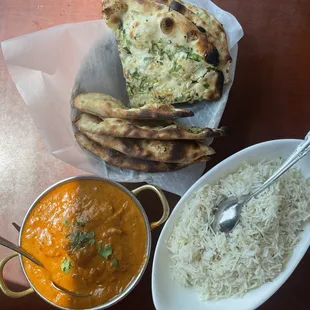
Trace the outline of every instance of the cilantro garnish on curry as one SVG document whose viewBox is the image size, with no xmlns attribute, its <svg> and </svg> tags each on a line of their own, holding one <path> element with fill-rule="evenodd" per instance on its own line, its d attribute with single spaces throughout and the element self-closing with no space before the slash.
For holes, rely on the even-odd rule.
<svg viewBox="0 0 310 310">
<path fill-rule="evenodd" d="M 69 238 L 71 246 L 73 250 L 79 249 L 89 244 L 91 245 L 95 243 L 94 234 L 94 232 L 88 232 L 88 233 L 81 230 L 76 230 L 66 236 Z"/>
<path fill-rule="evenodd" d="M 71 266 L 71 262 L 68 258 L 64 258 L 64 260 L 62 262 L 61 266 L 61 270 L 67 274 L 70 272 Z"/>
<path fill-rule="evenodd" d="M 98 251 L 99 255 L 105 258 L 109 258 L 109 257 L 112 253 L 112 248 L 110 244 L 106 244 L 103 248 L 101 244 L 100 244 L 98 248 Z"/>
<path fill-rule="evenodd" d="M 69 308 L 84 309 L 103 304 L 121 293 L 131 281 L 139 272 L 145 261 L 147 241 L 147 232 L 142 214 L 130 196 L 114 185 L 103 181 L 95 180 L 80 180 L 65 183 L 54 189 L 42 198 L 29 214 L 23 229 L 21 242 L 23 247 L 38 258 L 43 263 L 47 270 L 36 266 L 27 259 L 23 259 L 25 270 L 27 275 L 39 293 L 55 304 Z M 81 293 L 91 293 L 91 296 L 82 298 L 74 297 L 61 293 L 53 288 L 50 283 L 50 276 L 54 282 L 67 289 Z"/>
</svg>

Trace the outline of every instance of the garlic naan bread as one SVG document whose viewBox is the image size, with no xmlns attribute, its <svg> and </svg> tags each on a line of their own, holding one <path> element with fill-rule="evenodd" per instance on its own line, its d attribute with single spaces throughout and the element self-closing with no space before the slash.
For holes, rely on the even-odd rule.
<svg viewBox="0 0 310 310">
<path fill-rule="evenodd" d="M 170 163 L 192 163 L 203 157 L 207 162 L 208 158 L 208 155 L 212 155 L 216 153 L 212 148 L 196 141 L 186 140 L 187 141 L 175 140 L 171 141 L 159 140 L 136 139 L 130 138 L 120 138 L 104 135 L 86 133 L 87 137 L 105 147 L 116 150 L 128 156 L 140 158 L 154 161 Z"/>
<path fill-rule="evenodd" d="M 183 117 L 188 117 L 194 115 L 192 111 L 185 109 L 175 109 L 172 105 L 152 104 L 146 104 L 145 106 L 138 108 L 129 108 L 129 109 L 118 100 L 108 95 L 101 93 L 85 93 L 77 96 L 74 100 L 74 106 L 81 111 L 87 113 L 103 118 L 107 118 L 114 117 L 112 118 L 133 119 L 147 119 L 170 120 Z"/>
<path fill-rule="evenodd" d="M 126 169 L 130 169 L 138 171 L 153 172 L 161 172 L 172 171 L 180 169 L 189 165 L 188 163 L 182 164 L 178 164 L 158 162 L 154 161 L 137 158 L 130 157 L 112 149 L 106 148 L 88 138 L 87 136 L 79 132 L 75 134 L 75 136 L 77 141 L 82 147 L 91 152 L 97 156 L 101 158 L 106 162 L 117 167 Z"/>
<path fill-rule="evenodd" d="M 171 9 L 167 6 L 151 0 L 103 0 L 103 15 L 107 24 L 115 33 L 118 45 L 131 106 L 136 107 L 151 103 L 157 103 L 166 104 L 207 100 L 215 100 L 221 98 L 224 81 L 223 71 L 219 70 L 220 58 L 219 51 L 210 41 L 207 34 L 199 30 L 195 24 L 177 11 Z"/>
<path fill-rule="evenodd" d="M 219 63 L 218 68 L 223 72 L 225 79 L 225 84 L 230 80 L 229 72 L 232 59 L 229 53 L 228 46 L 227 37 L 224 29 L 222 24 L 213 16 L 207 11 L 201 8 L 180 0 L 154 0 L 157 2 L 169 6 L 169 8 L 178 12 L 184 16 L 190 21 L 196 25 L 199 30 L 204 33 L 208 36 L 208 40 L 215 46 L 219 54 Z"/>
<path fill-rule="evenodd" d="M 75 124 L 79 131 L 97 134 L 102 134 L 117 137 L 146 139 L 167 140 L 201 140 L 210 137 L 224 136 L 225 132 L 225 128 L 214 129 L 208 128 L 188 127 L 174 122 L 154 121 L 144 121 L 128 120 L 116 118 L 111 118 L 101 119 L 95 116 L 87 114 L 82 114 Z"/>
</svg>

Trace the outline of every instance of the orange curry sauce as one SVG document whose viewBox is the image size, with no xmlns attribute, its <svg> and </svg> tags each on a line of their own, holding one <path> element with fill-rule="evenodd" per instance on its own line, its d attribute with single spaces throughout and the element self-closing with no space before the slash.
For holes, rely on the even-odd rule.
<svg viewBox="0 0 310 310">
<path fill-rule="evenodd" d="M 23 228 L 21 242 L 22 247 L 32 254 L 44 265 L 47 270 L 36 265 L 26 259 L 23 260 L 25 270 L 31 282 L 40 293 L 54 304 L 68 308 L 84 309 L 103 304 L 121 293 L 131 281 L 139 272 L 145 261 L 147 241 L 147 232 L 143 216 L 131 197 L 116 186 L 104 181 L 94 180 L 78 180 L 63 184 L 52 190 L 40 200 L 30 213 Z M 50 281 L 51 277 L 54 282 L 67 289 L 81 293 L 92 293 L 91 297 L 73 297 L 58 291 L 52 287 Z"/>
</svg>

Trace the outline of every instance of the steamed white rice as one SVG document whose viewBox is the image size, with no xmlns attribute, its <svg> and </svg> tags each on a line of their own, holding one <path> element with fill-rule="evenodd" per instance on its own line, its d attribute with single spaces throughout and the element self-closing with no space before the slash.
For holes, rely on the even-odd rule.
<svg viewBox="0 0 310 310">
<path fill-rule="evenodd" d="M 252 199 L 243 210 L 240 222 L 231 234 L 214 233 L 211 227 L 213 221 L 215 208 L 224 196 L 240 196 L 247 193 L 264 182 L 281 163 L 280 159 L 275 161 L 263 162 L 256 165 L 245 164 L 235 173 L 231 174 L 217 182 L 206 185 L 197 191 L 186 203 L 184 210 L 167 243 L 168 248 L 171 252 L 173 278 L 183 286 L 190 286 L 199 291 L 203 299 L 216 299 L 235 295 L 239 296 L 275 278 L 283 269 L 289 259 L 298 240 L 298 235 L 310 215 L 310 192 L 309 181 L 305 180 L 299 171 L 292 168 L 256 199 Z"/>
</svg>

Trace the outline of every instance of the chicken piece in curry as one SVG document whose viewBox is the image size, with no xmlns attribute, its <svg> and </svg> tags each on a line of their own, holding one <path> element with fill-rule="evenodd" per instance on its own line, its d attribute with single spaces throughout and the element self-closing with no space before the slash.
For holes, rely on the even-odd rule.
<svg viewBox="0 0 310 310">
<path fill-rule="evenodd" d="M 22 247 L 32 254 L 44 265 L 45 269 L 34 264 L 26 259 L 22 259 L 25 271 L 30 281 L 39 293 L 53 303 L 61 307 L 77 309 L 86 309 L 103 304 L 120 294 L 139 273 L 144 264 L 146 258 L 147 238 L 147 230 L 143 215 L 130 196 L 115 185 L 101 180 L 82 179 L 77 181 L 70 181 L 55 188 L 46 194 L 31 211 L 27 218 L 22 231 L 21 243 Z M 51 279 L 57 284 L 69 290 L 84 294 L 92 294 L 88 297 L 75 297 L 60 292 L 51 286 Z"/>
</svg>

